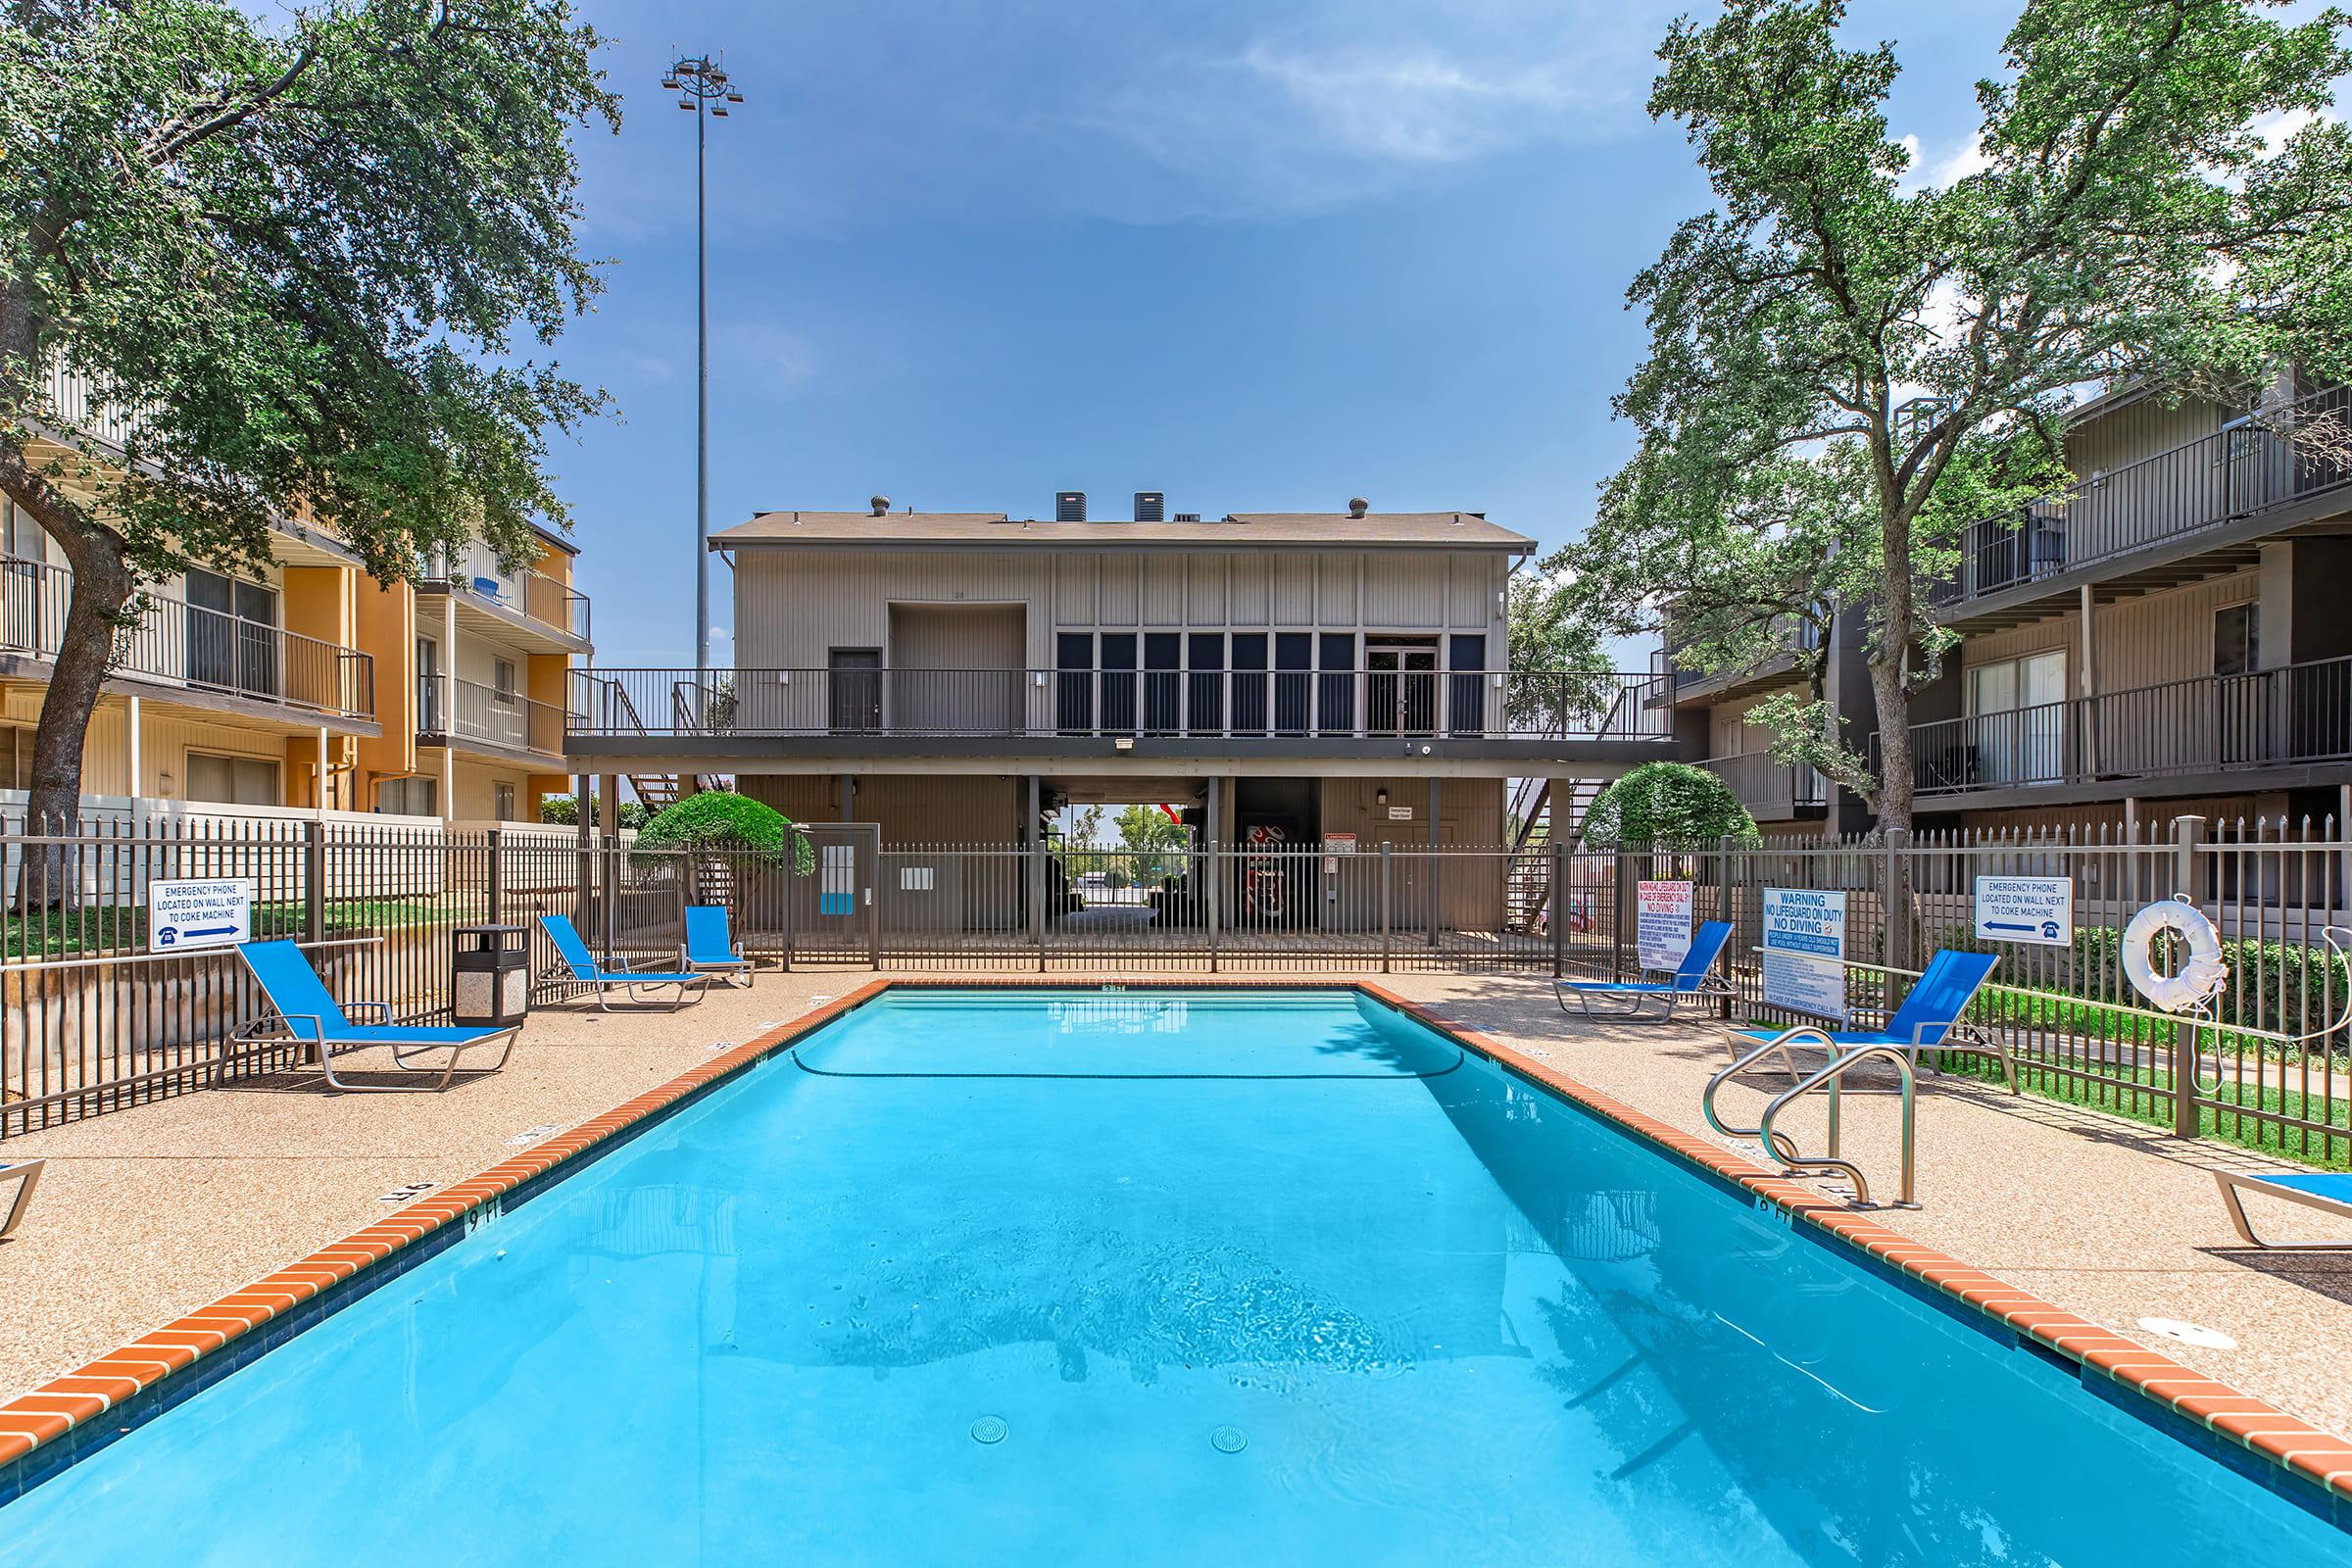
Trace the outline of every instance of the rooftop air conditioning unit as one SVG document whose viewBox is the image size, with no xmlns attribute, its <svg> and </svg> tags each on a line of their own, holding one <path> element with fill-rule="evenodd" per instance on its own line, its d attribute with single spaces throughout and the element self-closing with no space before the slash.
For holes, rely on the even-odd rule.
<svg viewBox="0 0 2352 1568">
<path fill-rule="evenodd" d="M 1061 491 L 1055 493 L 1055 521 L 1060 522 L 1078 522 L 1087 520 L 1087 497 L 1084 491 Z"/>
</svg>

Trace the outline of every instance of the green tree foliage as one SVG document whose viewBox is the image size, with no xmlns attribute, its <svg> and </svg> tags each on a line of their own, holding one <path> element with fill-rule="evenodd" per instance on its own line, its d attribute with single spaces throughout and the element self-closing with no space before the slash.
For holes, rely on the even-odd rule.
<svg viewBox="0 0 2352 1568">
<path fill-rule="evenodd" d="M 1885 114 L 1898 72 L 1893 45 L 1847 46 L 1843 0 L 1728 0 L 1713 21 L 1678 21 L 1662 45 L 1650 113 L 1685 124 L 1716 201 L 1684 223 L 1629 291 L 1651 329 L 1650 351 L 1615 404 L 1640 433 L 1640 453 L 1606 489 L 1601 524 L 1561 563 L 1618 603 L 1666 609 L 1689 595 L 1699 663 L 1755 659 L 1776 614 L 1862 615 L 1884 768 L 1871 790 L 1884 828 L 1911 826 L 1910 696 L 1936 675 L 1943 639 L 1920 601 L 1956 564 L 1955 537 L 1970 520 L 2009 513 L 2062 481 L 2062 420 L 2079 387 L 2122 378 L 2256 400 L 2287 365 L 2333 380 L 2352 368 L 2352 132 L 2324 115 L 2349 63 L 2337 9 L 2290 24 L 2260 0 L 2030 0 L 2005 41 L 1999 73 L 1979 84 L 1981 168 L 1939 187 L 1920 180 Z M 1797 752 L 1851 782 L 1852 751 L 1835 745 L 1818 702 L 1780 705 Z"/>
<path fill-rule="evenodd" d="M 550 795 L 542 800 L 539 818 L 542 823 L 576 826 L 578 822 L 578 805 L 575 795 Z M 624 831 L 641 831 L 650 819 L 650 812 L 641 801 L 629 800 L 620 803 L 616 814 L 619 828 Z M 592 794 L 589 798 L 590 822 L 593 826 L 601 814 L 601 798 Z"/>
<path fill-rule="evenodd" d="M 271 520 L 297 516 L 329 527 L 386 583 L 415 574 L 421 552 L 481 540 L 510 564 L 532 553 L 532 521 L 567 522 L 544 466 L 546 430 L 574 428 L 603 400 L 522 347 L 549 344 L 599 290 L 594 268 L 575 251 L 575 128 L 619 115 L 593 60 L 601 40 L 562 0 L 328 0 L 284 9 L 210 0 L 13 0 L 0 15 L 0 488 L 57 541 L 75 572 L 65 637 L 45 700 L 30 777 L 32 811 L 71 817 L 78 802 L 82 739 L 114 644 L 142 585 L 197 562 L 232 570 L 268 561 Z M 120 451 L 81 431 L 51 392 L 51 367 L 90 379 L 94 403 L 132 414 Z"/>
<path fill-rule="evenodd" d="M 1753 819 L 1720 776 L 1683 762 L 1660 761 L 1639 765 L 1603 789 L 1587 811 L 1583 829 L 1584 842 L 1597 846 L 1669 845 L 1687 847 L 1713 846 L 1727 835 L 1746 845 L 1760 841 Z"/>
<path fill-rule="evenodd" d="M 791 819 L 765 804 L 729 791 L 709 791 L 689 796 L 653 816 L 637 836 L 636 847 L 645 850 L 676 850 L 749 854 L 776 865 L 790 863 L 798 875 L 810 875 L 814 868 L 813 850 L 805 832 Z"/>
<path fill-rule="evenodd" d="M 1518 728 L 1538 727 L 1546 716 L 1556 719 L 1562 731 L 1570 727 L 1568 715 L 1589 713 L 1603 707 L 1613 697 L 1612 662 L 1601 642 L 1608 625 L 1576 591 L 1572 575 L 1556 558 L 1533 572 L 1515 573 L 1510 582 L 1507 605 L 1509 666 L 1514 675 L 1508 693 L 1508 717 Z"/>
</svg>

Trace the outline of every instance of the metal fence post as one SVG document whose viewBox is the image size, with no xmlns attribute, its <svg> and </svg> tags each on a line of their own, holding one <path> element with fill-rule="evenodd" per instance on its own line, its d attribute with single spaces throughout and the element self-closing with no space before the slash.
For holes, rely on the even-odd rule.
<svg viewBox="0 0 2352 1568">
<path fill-rule="evenodd" d="M 1885 952 L 1883 962 L 1889 967 L 1909 968 L 1912 956 L 1910 910 L 1907 893 L 1907 866 L 1902 852 L 1911 839 L 1908 830 L 1889 830 L 1884 837 L 1881 858 L 1881 890 Z"/>
<path fill-rule="evenodd" d="M 1041 974 L 1047 970 L 1047 950 L 1046 943 L 1047 923 L 1045 902 L 1048 879 L 1046 875 L 1046 840 L 1042 831 L 1034 832 L 1031 843 L 1032 851 L 1028 866 L 1028 881 L 1031 909 L 1032 942 L 1035 949 L 1037 969 Z"/>
<path fill-rule="evenodd" d="M 2175 1136 L 2191 1139 L 2199 1135 L 2201 1118 L 2196 1101 L 2196 1026 L 2192 1015 L 2182 1013 L 2176 1023 L 2172 1064 Z M 2207 825 L 2200 815 L 2180 815 L 2174 818 L 2174 890 L 2198 905 L 2196 853 Z"/>
<path fill-rule="evenodd" d="M 1385 974 L 1392 971 L 1393 956 L 1392 952 L 1392 844 L 1384 840 L 1381 846 L 1379 884 L 1380 900 L 1379 922 L 1381 945 L 1381 972 Z"/>
<path fill-rule="evenodd" d="M 1628 923 L 1628 905 L 1634 889 L 1635 877 L 1628 877 L 1629 870 L 1638 871 L 1634 857 L 1621 848 L 1615 855 L 1613 864 L 1612 914 L 1612 978 L 1618 980 L 1626 979 L 1626 934 Z"/>
<path fill-rule="evenodd" d="M 1546 904 L 1550 937 L 1552 977 L 1558 979 L 1564 975 L 1566 924 L 1565 915 L 1566 876 L 1566 847 L 1564 841 L 1555 837 L 1550 840 L 1549 885 Z"/>
<path fill-rule="evenodd" d="M 601 906 L 604 950 L 608 956 L 617 953 L 618 920 L 617 900 L 620 843 L 617 835 L 607 835 L 602 838 L 603 850 L 599 881 L 599 903 Z"/>
<path fill-rule="evenodd" d="M 1718 918 L 1736 930 L 1735 857 L 1737 840 L 1727 833 L 1719 840 Z M 1728 939 L 1722 959 L 1724 978 L 1730 989 L 1737 990 L 1739 983 L 1739 951 L 1735 941 Z M 1721 1018 L 1729 1020 L 1734 1014 L 1734 1000 L 1728 996 L 1719 1003 L 1718 1012 Z"/>
<path fill-rule="evenodd" d="M 323 942 L 324 930 L 323 908 L 324 901 L 325 867 L 323 822 L 315 817 L 304 821 L 304 941 L 312 945 Z"/>
<path fill-rule="evenodd" d="M 1207 882 L 1206 914 L 1208 939 L 1209 970 L 1213 973 L 1218 971 L 1221 906 L 1221 873 L 1217 841 L 1212 836 L 1207 845 L 1208 877 Z"/>
<path fill-rule="evenodd" d="M 503 829 L 493 826 L 487 833 L 486 903 L 486 921 L 491 924 L 503 924 Z"/>
</svg>

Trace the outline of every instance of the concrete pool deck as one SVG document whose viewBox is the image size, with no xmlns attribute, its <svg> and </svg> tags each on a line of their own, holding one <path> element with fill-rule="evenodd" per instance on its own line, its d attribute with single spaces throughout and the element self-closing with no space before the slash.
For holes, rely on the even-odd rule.
<svg viewBox="0 0 2352 1568">
<path fill-rule="evenodd" d="M 0 1251 L 0 1400 L 38 1386 L 396 1211 L 384 1196 L 418 1181 L 442 1190 L 526 1151 L 531 1129 L 568 1130 L 775 1026 L 878 979 L 956 980 L 836 970 L 773 974 L 676 1013 L 556 1009 L 535 1014 L 507 1071 L 436 1094 L 327 1096 L 315 1077 L 196 1094 L 7 1140 L 0 1158 L 46 1157 L 48 1172 L 24 1226 Z M 2266 1162 L 2222 1144 L 2180 1145 L 2147 1127 L 1964 1080 L 1927 1078 L 1919 1102 L 1919 1211 L 1872 1210 L 1870 1218 L 2334 1434 L 2352 1430 L 2352 1254 L 2261 1254 L 2236 1241 L 2214 1191 L 2214 1169 L 2266 1169 Z M 1755 1151 L 1705 1132 L 1698 1094 L 1724 1057 L 1709 1024 L 1636 1025 L 1563 1018 L 1544 980 L 1522 975 L 1219 976 L 1238 985 L 1373 983 L 1685 1132 L 1751 1156 Z M 1847 1147 L 1886 1196 L 1894 1183 L 1893 1098 L 1865 1091 L 1847 1099 Z M 2213 1349 L 2150 1334 L 2141 1317 L 2180 1319 L 2232 1337 L 2237 1349 Z M 2284 1240 L 2328 1235 L 2326 1217 L 2274 1203 L 2256 1217 Z M 1752 1119 L 1776 1078 L 1727 1093 L 1726 1114 Z M 1819 1147 L 1818 1106 L 1788 1119 L 1801 1146 Z M 1101 976 L 1145 989 L 1162 975 Z"/>
</svg>

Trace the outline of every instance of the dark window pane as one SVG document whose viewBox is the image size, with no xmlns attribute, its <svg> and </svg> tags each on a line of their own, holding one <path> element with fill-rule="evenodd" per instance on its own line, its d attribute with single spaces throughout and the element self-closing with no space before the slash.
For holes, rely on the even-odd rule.
<svg viewBox="0 0 2352 1568">
<path fill-rule="evenodd" d="M 1197 734 L 1217 734 L 1224 729 L 1224 638 L 1222 633 L 1192 633 L 1188 639 L 1189 673 L 1186 678 L 1187 732 Z"/>
<path fill-rule="evenodd" d="M 1477 635 L 1457 635 L 1450 638 L 1448 715 L 1448 728 L 1456 735 L 1475 735 L 1483 732 L 1487 682 L 1484 675 L 1486 637 Z"/>
<path fill-rule="evenodd" d="M 1274 730 L 1283 735 L 1303 735 L 1310 729 L 1313 675 L 1307 673 L 1312 662 L 1313 639 L 1310 633 L 1288 632 L 1275 634 L 1275 663 L 1279 672 L 1274 679 Z"/>
<path fill-rule="evenodd" d="M 1357 723 L 1356 637 L 1350 633 L 1322 633 L 1319 638 L 1319 660 L 1322 672 L 1317 683 L 1315 726 L 1319 734 L 1344 735 L 1352 733 Z"/>
<path fill-rule="evenodd" d="M 1233 674 L 1229 682 L 1230 727 L 1235 732 L 1262 733 L 1267 726 L 1268 698 L 1266 668 L 1268 639 L 1264 633 L 1235 633 L 1231 640 Z"/>
<path fill-rule="evenodd" d="M 1102 673 L 1101 685 L 1102 728 L 1116 732 L 1132 732 L 1137 726 L 1137 678 L 1135 674 L 1138 639 L 1134 633 L 1103 633 L 1101 639 Z"/>
<path fill-rule="evenodd" d="M 1094 638 L 1091 633 L 1064 633 L 1057 635 L 1056 725 L 1064 733 L 1088 732 L 1093 728 L 1093 681 Z"/>
<path fill-rule="evenodd" d="M 1181 673 L 1182 635 L 1174 632 L 1146 633 L 1144 640 L 1144 662 L 1148 672 L 1144 677 L 1144 730 L 1153 734 L 1173 734 L 1181 727 L 1182 677 Z"/>
</svg>

